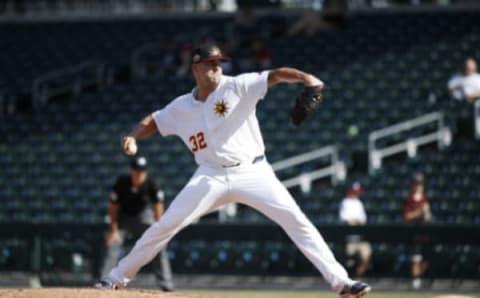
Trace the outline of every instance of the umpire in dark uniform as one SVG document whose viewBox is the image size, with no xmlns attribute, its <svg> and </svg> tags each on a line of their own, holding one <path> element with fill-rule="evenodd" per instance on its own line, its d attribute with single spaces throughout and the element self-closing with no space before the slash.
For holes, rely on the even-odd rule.
<svg viewBox="0 0 480 298">
<path fill-rule="evenodd" d="M 102 271 L 102 276 L 106 276 L 116 263 L 119 257 L 119 253 L 125 240 L 132 239 L 138 239 L 147 228 L 151 224 L 162 216 L 164 209 L 164 194 L 148 176 L 147 169 L 147 161 L 145 157 L 138 156 L 131 159 L 130 175 L 126 175 L 118 177 L 110 194 L 108 212 L 110 219 L 110 228 L 106 240 L 106 254 Z M 152 262 L 154 272 L 159 283 L 160 288 L 165 291 L 173 291 L 174 288 L 169 260 L 165 248 Z"/>
</svg>

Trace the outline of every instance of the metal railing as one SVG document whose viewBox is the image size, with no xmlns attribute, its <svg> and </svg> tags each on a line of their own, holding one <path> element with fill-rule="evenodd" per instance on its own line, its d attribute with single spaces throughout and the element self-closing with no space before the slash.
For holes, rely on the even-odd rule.
<svg viewBox="0 0 480 298">
<path fill-rule="evenodd" d="M 45 0 L 41 1 L 37 0 L 0 0 L 2 7 L 2 14 L 10 17 L 17 16 L 27 19 L 38 17 L 78 18 L 78 17 L 89 18 L 124 16 L 133 16 L 137 17 L 154 15 L 159 16 L 164 16 L 165 14 L 196 13 L 200 12 L 205 13 L 211 11 L 214 7 L 219 11 L 234 11 L 237 7 L 235 0 L 230 0 L 216 1 L 214 5 L 212 1 L 204 0 L 104 0 Z M 29 18 L 24 18 L 26 14 Z"/>
<path fill-rule="evenodd" d="M 32 90 L 33 108 L 37 109 L 46 104 L 51 97 L 70 92 L 77 96 L 86 86 L 94 86 L 101 88 L 107 79 L 105 64 L 95 61 L 87 61 L 77 65 L 49 72 L 38 77 L 34 80 Z M 92 71 L 92 73 L 87 72 Z"/>
<path fill-rule="evenodd" d="M 338 150 L 336 146 L 328 146 L 313 151 L 295 156 L 272 164 L 273 169 L 278 172 L 282 170 L 318 159 L 326 157 L 330 157 L 330 164 L 327 166 L 319 169 L 304 173 L 299 175 L 282 181 L 283 184 L 288 188 L 296 186 L 300 186 L 302 192 L 309 193 L 311 189 L 311 183 L 318 179 L 330 176 L 332 184 L 345 180 L 346 176 L 346 168 L 344 162 L 339 160 L 338 154 Z"/>
<path fill-rule="evenodd" d="M 372 173 L 381 167 L 383 158 L 397 154 L 406 151 L 410 158 L 415 157 L 417 152 L 418 147 L 429 143 L 438 142 L 439 149 L 443 149 L 445 147 L 450 145 L 452 140 L 452 134 L 449 128 L 445 125 L 443 113 L 439 112 L 434 112 L 390 126 L 370 133 L 368 146 L 369 158 L 369 172 Z M 427 133 L 417 137 L 410 137 L 399 143 L 382 148 L 377 148 L 376 142 L 380 139 L 422 126 L 437 122 L 437 128 L 435 132 Z"/>
<path fill-rule="evenodd" d="M 480 100 L 476 100 L 474 104 L 474 117 L 475 133 L 475 137 L 476 139 L 480 139 Z"/>
</svg>

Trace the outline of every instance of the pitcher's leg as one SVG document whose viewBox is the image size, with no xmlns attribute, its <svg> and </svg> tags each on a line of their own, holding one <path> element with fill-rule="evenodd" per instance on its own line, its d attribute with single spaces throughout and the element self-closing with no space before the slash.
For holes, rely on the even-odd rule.
<svg viewBox="0 0 480 298">
<path fill-rule="evenodd" d="M 315 266 L 329 283 L 334 290 L 338 292 L 342 290 L 345 285 L 350 285 L 354 282 L 349 278 L 347 273 L 343 266 L 337 262 L 332 252 L 318 231 L 305 215 L 285 188 L 275 176 L 272 170 L 269 167 L 258 172 L 252 177 L 248 177 L 238 178 L 236 186 L 240 191 L 237 192 L 239 196 L 239 201 L 250 206 L 264 214 L 282 227 L 288 235 L 302 252 Z"/>
<path fill-rule="evenodd" d="M 203 175 L 195 175 L 177 196 L 163 215 L 158 221 L 149 227 L 135 245 L 127 256 L 123 258 L 115 268 L 110 272 L 109 277 L 116 283 L 125 286 L 143 266 L 152 260 L 154 256 L 164 249 L 168 241 L 178 232 L 197 218 L 211 209 L 216 207 L 216 201 L 224 195 L 228 189 L 226 185 L 219 181 Z"/>
</svg>

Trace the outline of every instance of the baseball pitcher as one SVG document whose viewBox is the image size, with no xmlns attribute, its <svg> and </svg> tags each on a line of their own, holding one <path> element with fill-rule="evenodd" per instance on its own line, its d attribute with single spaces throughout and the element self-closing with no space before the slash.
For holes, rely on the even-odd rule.
<svg viewBox="0 0 480 298">
<path fill-rule="evenodd" d="M 360 297 L 371 291 L 368 284 L 351 280 L 346 271 L 338 262 L 318 231 L 301 210 L 287 190 L 275 175 L 264 154 L 265 148 L 255 111 L 258 101 L 265 97 L 269 87 L 279 83 L 302 83 L 305 87 L 290 113 L 293 124 L 299 125 L 317 109 L 322 99 L 323 82 L 314 76 L 292 68 L 282 68 L 256 73 L 249 73 L 231 77 L 222 74 L 221 62 L 228 60 L 217 46 L 210 44 L 203 44 L 193 50 L 191 68 L 197 85 L 190 93 L 179 96 L 162 109 L 146 116 L 131 133 L 122 139 L 121 144 L 126 154 L 136 154 L 137 141 L 152 136 L 157 130 L 162 136 L 177 135 L 193 153 L 198 167 L 186 186 L 179 193 L 163 216 L 146 230 L 130 252 L 108 275 L 95 284 L 96 288 L 115 289 L 126 286 L 139 270 L 161 251 L 175 234 L 198 218 L 226 204 L 234 202 L 250 206 L 280 225 L 301 251 L 315 266 L 336 292 L 342 297 Z"/>
</svg>

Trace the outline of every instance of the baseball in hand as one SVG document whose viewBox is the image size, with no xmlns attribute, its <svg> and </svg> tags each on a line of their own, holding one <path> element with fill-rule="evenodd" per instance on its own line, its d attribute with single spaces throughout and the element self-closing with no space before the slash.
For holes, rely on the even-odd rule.
<svg viewBox="0 0 480 298">
<path fill-rule="evenodd" d="M 136 154 L 138 147 L 137 149 L 137 145 L 135 139 L 131 138 L 128 138 L 125 143 L 125 145 L 124 149 L 126 154 L 128 155 L 132 155 Z"/>
</svg>

